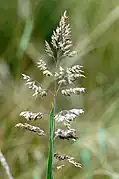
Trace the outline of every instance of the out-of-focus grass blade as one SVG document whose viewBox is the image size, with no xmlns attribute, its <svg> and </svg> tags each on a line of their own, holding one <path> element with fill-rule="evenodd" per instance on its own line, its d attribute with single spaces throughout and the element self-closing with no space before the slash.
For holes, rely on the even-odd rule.
<svg viewBox="0 0 119 179">
<path fill-rule="evenodd" d="M 92 179 L 92 168 L 91 159 L 91 155 L 89 151 L 85 149 L 84 149 L 81 154 L 82 162 L 83 160 L 84 167 L 87 173 L 88 177 L 88 179 Z"/>
<path fill-rule="evenodd" d="M 102 152 L 106 152 L 107 151 L 107 147 L 106 138 L 105 129 L 103 128 L 102 127 L 99 131 L 98 136 L 99 144 Z"/>
<path fill-rule="evenodd" d="M 50 146 L 49 151 L 48 162 L 47 175 L 47 179 L 53 179 L 53 165 L 54 151 L 54 135 L 55 127 L 54 114 L 54 110 L 55 108 L 53 103 L 52 108 L 50 115 L 50 143 L 49 148 Z"/>
<path fill-rule="evenodd" d="M 39 172 L 34 171 L 36 172 L 33 172 L 33 179 L 41 179 L 41 178 L 38 173 Z"/>
<path fill-rule="evenodd" d="M 21 38 L 21 39 L 17 53 L 17 57 L 20 58 L 24 55 L 23 54 L 27 47 L 30 39 L 33 27 L 33 20 L 29 19 L 26 21 L 26 22 L 22 37 Z"/>
</svg>

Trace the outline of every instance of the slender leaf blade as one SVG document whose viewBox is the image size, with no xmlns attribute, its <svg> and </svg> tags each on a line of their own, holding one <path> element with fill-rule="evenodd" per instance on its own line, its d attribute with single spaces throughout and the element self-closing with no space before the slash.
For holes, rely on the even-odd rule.
<svg viewBox="0 0 119 179">
<path fill-rule="evenodd" d="M 49 147 L 49 151 L 48 162 L 47 175 L 47 179 L 53 179 L 53 165 L 54 151 L 54 134 L 55 128 L 54 113 L 54 105 L 53 103 L 52 108 L 50 115 L 50 141 L 49 145 L 50 143 Z"/>
</svg>

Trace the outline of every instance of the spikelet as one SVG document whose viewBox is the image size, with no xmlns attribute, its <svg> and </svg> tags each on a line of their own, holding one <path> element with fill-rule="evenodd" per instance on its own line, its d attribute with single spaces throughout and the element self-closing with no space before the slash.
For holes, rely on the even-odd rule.
<svg viewBox="0 0 119 179">
<path fill-rule="evenodd" d="M 32 96 L 37 97 L 37 96 L 41 96 L 42 97 L 47 95 L 47 94 L 46 90 L 42 89 L 41 86 L 37 85 L 35 81 L 34 81 L 28 76 L 24 74 L 22 74 L 23 78 L 26 82 L 25 85 L 27 85 L 30 90 L 31 88 L 34 92 Z"/>
<path fill-rule="evenodd" d="M 84 112 L 84 110 L 82 109 L 72 109 L 70 110 L 64 110 L 58 113 L 55 117 L 56 122 L 60 123 L 61 121 L 66 127 L 70 128 L 70 125 L 71 121 L 72 121 L 81 114 L 85 113 Z"/>
<path fill-rule="evenodd" d="M 20 116 L 24 117 L 27 121 L 32 120 L 34 121 L 35 120 L 41 119 L 43 116 L 44 115 L 40 112 L 36 113 L 28 111 L 24 111 L 20 113 Z"/>
<path fill-rule="evenodd" d="M 80 69 L 83 67 L 79 65 L 75 65 L 73 66 L 69 68 L 68 67 L 66 71 L 67 75 L 67 78 L 68 84 L 71 84 L 76 80 L 82 77 L 86 77 L 82 74 L 84 72 Z"/>
<path fill-rule="evenodd" d="M 82 165 L 79 163 L 74 161 L 74 157 L 69 157 L 71 156 L 65 155 L 63 156 L 57 153 L 55 153 L 54 156 L 58 161 L 62 161 L 66 160 L 70 163 L 74 165 L 75 167 L 82 168 Z"/>
<path fill-rule="evenodd" d="M 45 135 L 44 131 L 39 128 L 41 127 L 38 127 L 31 125 L 27 123 L 22 124 L 24 123 L 20 123 L 16 124 L 15 128 L 16 127 L 28 130 L 34 132 L 39 135 L 41 135 L 39 136 Z"/>
<path fill-rule="evenodd" d="M 49 70 L 45 62 L 44 62 L 41 58 L 37 64 L 39 65 L 36 67 L 40 68 L 40 69 L 43 73 L 43 75 L 48 76 L 53 76 L 53 75 Z"/>
<path fill-rule="evenodd" d="M 56 29 L 56 31 L 53 31 L 53 34 L 51 38 L 52 40 L 52 42 L 51 42 L 53 46 L 58 52 L 59 49 L 60 53 L 60 54 L 62 57 L 69 56 L 69 57 L 74 55 L 75 54 L 74 50 L 72 53 L 71 49 L 72 47 L 71 34 L 70 25 L 68 23 L 68 18 L 66 14 L 66 10 L 61 18 L 59 25 Z"/>
<path fill-rule="evenodd" d="M 61 139 L 65 139 L 68 140 L 73 139 L 71 140 L 75 141 L 79 138 L 76 136 L 76 130 L 74 129 L 68 129 L 64 130 L 60 129 L 57 129 L 56 133 L 55 131 L 55 138 L 57 138 L 57 137 Z"/>
<path fill-rule="evenodd" d="M 49 56 L 53 58 L 54 58 L 54 55 L 52 50 L 48 42 L 46 40 L 45 42 L 45 50 L 48 55 Z"/>
<path fill-rule="evenodd" d="M 70 88 L 61 90 L 61 94 L 65 96 L 71 96 L 71 94 L 75 94 L 79 95 L 83 92 L 84 93 L 85 92 L 85 88 L 81 88 L 75 87 L 77 88 Z"/>
<path fill-rule="evenodd" d="M 78 78 L 85 77 L 82 73 L 83 73 L 83 70 L 81 70 L 82 66 L 78 65 L 73 65 L 75 66 L 69 67 L 65 70 L 64 68 L 60 66 L 59 69 L 59 71 L 57 72 L 55 72 L 55 77 L 58 81 L 58 84 L 65 85 L 71 84 L 75 82 L 73 81 L 76 81 Z"/>
<path fill-rule="evenodd" d="M 56 79 L 57 81 L 58 79 L 58 84 L 61 84 L 66 85 L 67 84 L 66 75 L 66 71 L 62 66 L 59 67 L 59 71 L 54 73 L 56 74 L 54 75 Z"/>
</svg>

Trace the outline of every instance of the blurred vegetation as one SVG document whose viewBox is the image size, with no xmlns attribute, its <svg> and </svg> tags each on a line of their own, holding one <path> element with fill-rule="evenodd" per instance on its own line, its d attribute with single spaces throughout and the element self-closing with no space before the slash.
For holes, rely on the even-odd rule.
<svg viewBox="0 0 119 179">
<path fill-rule="evenodd" d="M 118 121 L 119 115 L 119 36 L 119 0 L 84 0 L 80 1 L 74 0 L 49 0 L 11 0 L 0 0 L 0 143 L 1 149 L 7 160 L 12 173 L 15 179 L 42 179 L 46 177 L 46 172 L 48 152 L 48 137 L 41 138 L 29 132 L 20 130 L 14 127 L 17 122 L 20 122 L 19 113 L 24 110 L 39 111 L 49 111 L 51 108 L 51 98 L 49 95 L 48 100 L 34 100 L 31 95 L 30 91 L 25 87 L 21 77 L 21 73 L 25 73 L 42 82 L 43 85 L 49 86 L 53 85 L 48 80 L 43 78 L 36 66 L 36 63 L 42 54 L 51 67 L 54 68 L 53 61 L 45 55 L 44 44 L 44 40 L 50 41 L 50 36 L 57 25 L 61 16 L 65 9 L 68 11 L 69 21 L 71 25 L 72 33 L 72 38 L 74 45 L 74 49 L 78 51 L 78 55 L 69 61 L 63 61 L 64 64 L 68 64 L 81 63 L 84 67 L 85 73 L 87 78 L 80 81 L 87 90 L 86 95 L 78 97 L 73 96 L 71 100 L 64 98 L 60 96 L 57 100 L 57 111 L 74 107 L 83 107 L 85 111 L 84 115 L 78 119 L 75 125 L 80 135 L 80 141 L 72 143 L 62 141 L 57 143 L 57 150 L 64 154 L 75 156 L 76 160 L 84 164 L 85 168 L 79 169 L 68 165 L 61 170 L 55 170 L 55 179 L 66 179 L 70 178 L 75 179 L 93 178 L 98 179 L 102 179 L 119 178 L 119 125 Z M 35 123 L 41 126 L 44 130 L 48 131 L 48 118 Z M 2 167 L 0 167 L 0 178 L 4 179 L 7 177 Z"/>
</svg>

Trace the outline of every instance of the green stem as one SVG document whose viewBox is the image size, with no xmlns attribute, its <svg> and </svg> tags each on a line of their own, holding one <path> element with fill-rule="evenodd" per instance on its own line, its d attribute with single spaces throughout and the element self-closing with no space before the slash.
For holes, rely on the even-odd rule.
<svg viewBox="0 0 119 179">
<path fill-rule="evenodd" d="M 55 107 L 54 109 L 54 104 L 53 102 L 51 111 L 50 116 L 50 139 L 49 137 L 50 141 L 49 150 L 48 162 L 47 175 L 47 179 L 53 179 L 53 165 L 54 151 L 54 138 L 55 126 L 54 115 Z"/>
</svg>

